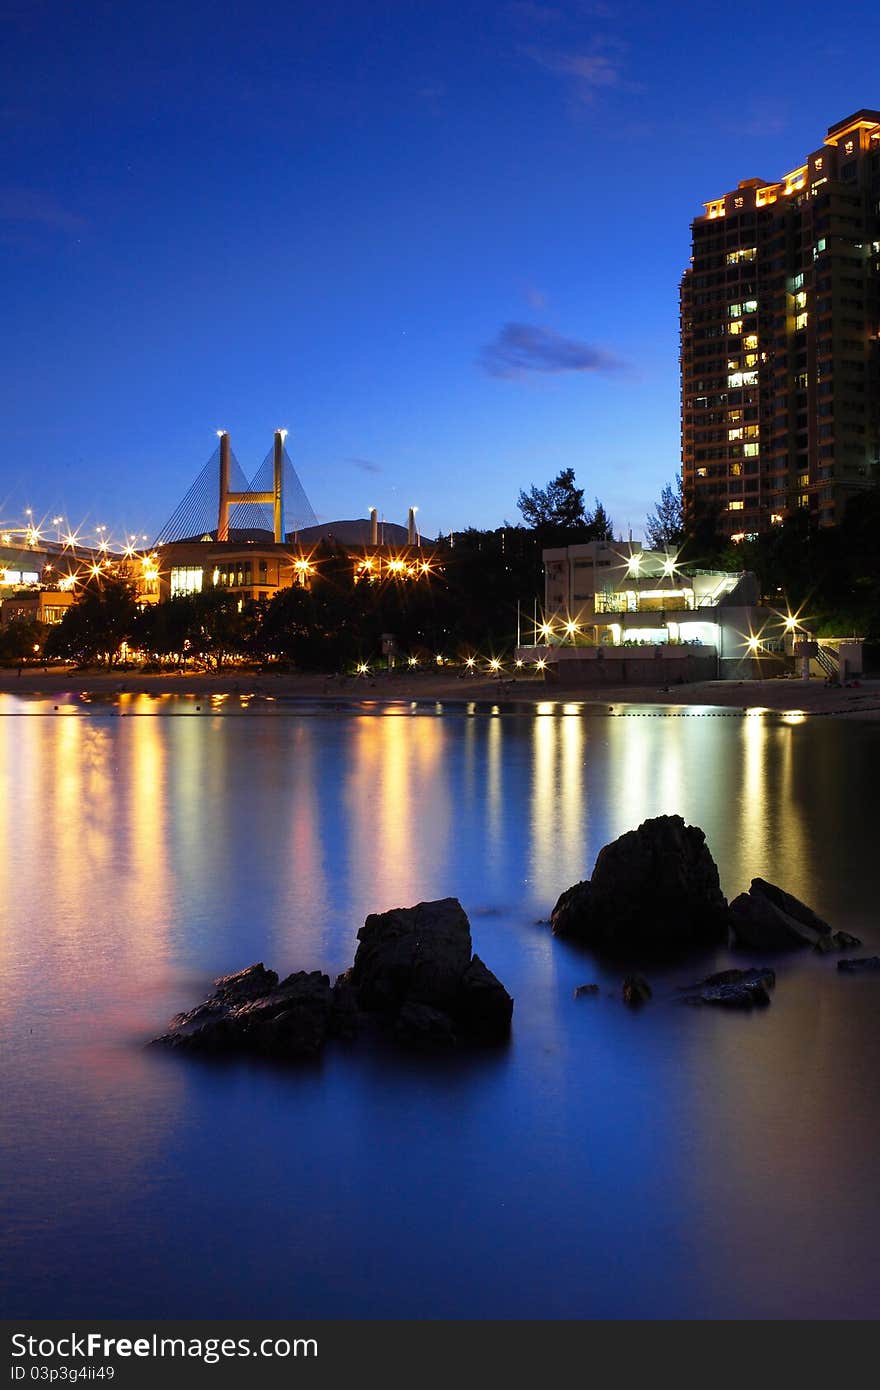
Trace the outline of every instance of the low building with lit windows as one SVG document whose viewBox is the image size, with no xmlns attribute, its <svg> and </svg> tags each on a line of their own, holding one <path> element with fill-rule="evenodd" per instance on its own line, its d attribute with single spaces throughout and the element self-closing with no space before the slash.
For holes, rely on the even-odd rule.
<svg viewBox="0 0 880 1390">
<path fill-rule="evenodd" d="M 544 611 L 536 626 L 533 645 L 517 653 L 526 661 L 544 660 L 548 674 L 571 680 L 645 683 L 764 676 L 783 670 L 795 622 L 760 605 L 757 578 L 752 574 L 709 570 L 679 565 L 675 554 L 645 550 L 637 543 L 595 542 L 544 551 L 545 587 Z"/>
<path fill-rule="evenodd" d="M 61 622 L 66 611 L 75 600 L 70 590 L 47 588 L 43 589 L 22 589 L 0 601 L 0 625 L 5 626 L 13 622 L 39 623 L 51 626 Z"/>
</svg>

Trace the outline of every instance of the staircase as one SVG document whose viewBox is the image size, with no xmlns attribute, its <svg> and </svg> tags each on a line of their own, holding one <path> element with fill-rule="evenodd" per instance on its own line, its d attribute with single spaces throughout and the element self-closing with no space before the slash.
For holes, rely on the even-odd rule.
<svg viewBox="0 0 880 1390">
<path fill-rule="evenodd" d="M 839 680 L 840 672 L 838 653 L 834 648 L 819 646 L 814 661 L 820 667 L 822 674 L 835 681 Z"/>
</svg>

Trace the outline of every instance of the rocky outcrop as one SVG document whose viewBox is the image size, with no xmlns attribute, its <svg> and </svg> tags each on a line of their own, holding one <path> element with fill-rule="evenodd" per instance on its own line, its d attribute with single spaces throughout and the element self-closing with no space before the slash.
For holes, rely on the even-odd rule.
<svg viewBox="0 0 880 1390">
<path fill-rule="evenodd" d="M 477 954 L 472 954 L 469 921 L 458 900 L 452 898 L 370 915 L 358 934 L 359 944 L 353 966 L 331 986 L 329 978 L 319 972 L 297 972 L 283 979 L 260 963 L 216 980 L 213 993 L 201 1005 L 172 1019 L 167 1032 L 153 1041 L 160 1046 L 211 1054 L 248 1053 L 290 1060 L 318 1056 L 330 1037 L 353 1040 L 366 1025 L 377 1024 L 401 1045 L 418 1048 L 449 1048 L 459 1043 L 503 1041 L 509 1034 L 514 1000 Z"/>
<path fill-rule="evenodd" d="M 748 891 L 735 899 L 730 903 L 730 920 L 735 944 L 751 949 L 764 950 L 784 950 L 810 946 L 817 947 L 818 943 L 832 940 L 832 928 L 808 907 L 792 895 L 761 878 L 754 878 Z"/>
<path fill-rule="evenodd" d="M 469 922 L 458 900 L 451 898 L 370 915 L 358 934 L 359 946 L 348 978 L 362 1012 L 387 1024 L 399 1040 L 418 1040 L 421 1046 L 435 1039 L 443 1045 L 459 1040 L 499 1041 L 509 1035 L 514 1000 L 480 958 L 472 953 Z"/>
<path fill-rule="evenodd" d="M 291 1058 L 315 1057 L 323 1048 L 329 1031 L 332 999 L 329 977 L 318 972 L 297 972 L 278 984 L 278 975 L 258 964 L 215 981 L 215 991 L 202 1005 L 173 1019 L 166 1034 L 154 1041 L 170 1047 L 213 1054 L 244 1052 Z"/>
<path fill-rule="evenodd" d="M 772 968 L 756 969 L 734 969 L 718 972 L 691 986 L 686 987 L 681 997 L 683 1002 L 692 1005 L 709 1005 L 733 1009 L 750 1009 L 757 1005 L 767 1005 L 770 1001 L 770 992 L 775 988 L 776 976 Z"/>
<path fill-rule="evenodd" d="M 561 895 L 551 914 L 551 926 L 556 935 L 571 937 L 607 953 L 622 956 L 664 954 L 726 939 L 728 927 L 727 904 L 721 891 L 718 871 L 700 828 L 686 825 L 681 816 L 659 816 L 622 835 L 599 852 L 591 879 L 572 886 Z"/>
</svg>

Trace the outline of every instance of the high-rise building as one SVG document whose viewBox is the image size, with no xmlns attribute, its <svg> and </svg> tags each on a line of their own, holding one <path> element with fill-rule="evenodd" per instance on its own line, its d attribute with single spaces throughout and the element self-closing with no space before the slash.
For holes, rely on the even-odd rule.
<svg viewBox="0 0 880 1390">
<path fill-rule="evenodd" d="M 682 462 L 685 509 L 689 517 L 716 511 L 720 531 L 733 536 L 761 532 L 802 508 L 819 526 L 839 523 L 849 497 L 880 478 L 880 111 L 863 110 L 829 128 L 824 144 L 778 182 L 749 177 L 736 190 L 705 204 L 706 212 L 692 223 L 692 258 L 681 285 Z"/>
</svg>

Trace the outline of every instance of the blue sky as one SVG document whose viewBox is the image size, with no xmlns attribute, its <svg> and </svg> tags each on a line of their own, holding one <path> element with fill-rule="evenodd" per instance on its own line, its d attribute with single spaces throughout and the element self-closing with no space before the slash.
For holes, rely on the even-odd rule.
<svg viewBox="0 0 880 1390">
<path fill-rule="evenodd" d="M 5 268 L 1 387 L 4 428 L 0 520 L 35 512 L 154 535 L 204 464 L 224 426 L 246 473 L 257 469 L 279 425 L 314 510 L 324 519 L 362 515 L 371 504 L 398 522 L 417 503 L 422 533 L 518 520 L 517 492 L 571 465 L 589 500 L 598 494 L 621 532 L 636 533 L 679 461 L 678 281 L 689 254 L 689 220 L 743 177 L 779 178 L 821 143 L 828 125 L 863 106 L 880 108 L 876 7 L 856 2 L 837 14 L 797 4 L 499 3 L 297 3 L 2 0 L 0 250 Z"/>
</svg>

